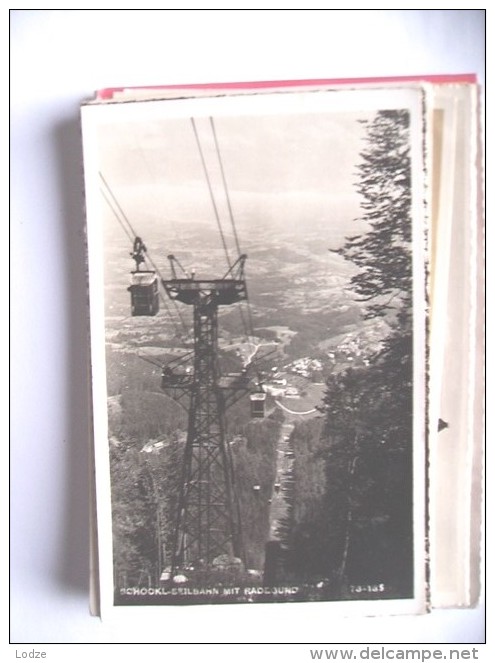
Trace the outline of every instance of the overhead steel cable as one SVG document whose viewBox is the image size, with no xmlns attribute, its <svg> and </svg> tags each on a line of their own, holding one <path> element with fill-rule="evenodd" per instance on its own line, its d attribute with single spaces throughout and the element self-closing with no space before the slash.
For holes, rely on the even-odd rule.
<svg viewBox="0 0 495 663">
<path fill-rule="evenodd" d="M 122 222 L 114 207 L 112 203 L 107 196 L 104 189 L 100 186 L 100 190 L 103 196 L 109 207 L 113 213 L 116 219 L 122 228 L 124 232 L 132 244 L 134 242 L 134 238 Z"/>
<path fill-rule="evenodd" d="M 100 171 L 99 175 L 106 189 L 99 187 L 104 198 L 114 215 L 119 224 L 122 228 L 132 244 L 137 236 L 133 227 L 112 191 L 108 183 Z M 164 305 L 172 323 L 176 334 L 179 338 L 181 335 L 179 329 L 175 320 L 169 304 L 168 298 L 165 297 L 160 289 L 159 295 Z M 182 315 L 178 307 L 177 302 L 173 301 L 176 311 L 181 323 L 186 336 L 189 336 L 189 330 L 183 319 Z M 159 270 L 149 255 L 147 250 L 144 255 L 145 261 L 149 262 L 158 275 L 161 281 L 163 281 L 161 274 Z M 105 189 L 110 194 L 110 200 L 106 194 Z M 124 224 L 123 219 L 127 225 Z"/>
<path fill-rule="evenodd" d="M 184 320 L 176 300 L 171 300 L 173 304 L 180 321 L 185 334 L 190 337 L 189 330 Z M 146 262 L 149 262 L 158 275 L 161 283 L 163 287 L 163 278 L 158 268 L 147 252 L 146 252 L 144 257 Z M 168 303 L 168 299 L 163 294 L 162 289 L 159 292 L 161 300 L 166 304 L 167 308 L 169 307 Z M 176 334 L 179 336 L 181 334 Z"/>
<path fill-rule="evenodd" d="M 210 115 L 210 123 L 214 140 L 218 160 L 224 189 L 231 223 L 235 242 L 238 254 L 238 256 L 241 256 L 241 251 L 236 227 L 233 213 L 229 194 L 221 155 L 218 142 L 213 118 Z"/>
<path fill-rule="evenodd" d="M 200 142 L 194 118 L 191 117 L 191 122 L 203 169 L 207 183 L 213 208 L 221 238 L 227 262 L 229 268 L 233 267 L 232 266 L 225 238 L 222 227 L 218 210 L 212 188 L 203 152 Z"/>
<path fill-rule="evenodd" d="M 209 116 L 210 124 L 214 140 L 216 152 L 221 174 L 227 205 L 237 251 L 239 257 L 242 255 L 232 207 L 222 159 L 214 122 L 213 117 Z M 248 328 L 241 303 L 240 302 L 239 309 L 240 315 L 245 336 L 249 339 L 251 335 Z M 246 304 L 249 312 L 249 301 L 246 287 Z"/>
<path fill-rule="evenodd" d="M 101 171 L 99 171 L 99 176 L 105 186 L 106 189 L 109 193 L 114 203 L 121 215 L 123 220 L 126 222 L 129 229 L 133 237 L 134 238 L 138 236 L 134 230 L 130 222 L 112 191 L 108 183 L 104 177 Z"/>
<path fill-rule="evenodd" d="M 149 358 L 149 357 L 139 354 L 136 356 L 142 360 L 155 366 L 161 369 L 162 368 L 162 364 L 153 360 L 154 359 Z"/>
</svg>

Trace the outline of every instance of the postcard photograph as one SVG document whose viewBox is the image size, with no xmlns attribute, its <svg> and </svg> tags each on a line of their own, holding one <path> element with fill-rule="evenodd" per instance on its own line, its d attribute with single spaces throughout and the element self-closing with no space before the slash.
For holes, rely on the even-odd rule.
<svg viewBox="0 0 495 663">
<path fill-rule="evenodd" d="M 325 601 L 365 612 L 425 608 L 425 256 L 424 119 L 421 90 L 329 90 L 90 104 L 82 108 L 87 203 L 96 487 L 101 592 L 113 607 L 195 604 Z"/>
</svg>

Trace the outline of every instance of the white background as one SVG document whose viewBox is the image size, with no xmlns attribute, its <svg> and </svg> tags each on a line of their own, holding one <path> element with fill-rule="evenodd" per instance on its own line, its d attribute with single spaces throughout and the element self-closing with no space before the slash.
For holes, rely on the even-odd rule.
<svg viewBox="0 0 495 663">
<path fill-rule="evenodd" d="M 188 10 L 11 10 L 11 481 L 10 485 L 11 569 L 11 643 L 243 642 L 350 643 L 478 643 L 484 641 L 484 609 L 437 611 L 425 617 L 328 620 L 324 604 L 167 609 L 160 622 L 104 623 L 88 614 L 88 452 L 89 446 L 88 317 L 86 305 L 83 183 L 78 108 L 96 89 L 109 86 L 456 73 L 475 72 L 484 82 L 484 10 Z M 298 660 L 310 658 L 306 650 Z"/>
</svg>

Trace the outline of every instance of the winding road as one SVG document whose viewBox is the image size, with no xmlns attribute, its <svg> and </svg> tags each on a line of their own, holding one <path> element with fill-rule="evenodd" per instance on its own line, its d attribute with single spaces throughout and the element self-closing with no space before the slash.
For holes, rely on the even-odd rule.
<svg viewBox="0 0 495 663">
<path fill-rule="evenodd" d="M 294 415 L 307 415 L 315 413 L 318 410 L 315 408 L 305 411 L 295 411 L 291 410 L 277 400 L 275 400 L 276 405 L 283 410 L 288 413 Z"/>
</svg>

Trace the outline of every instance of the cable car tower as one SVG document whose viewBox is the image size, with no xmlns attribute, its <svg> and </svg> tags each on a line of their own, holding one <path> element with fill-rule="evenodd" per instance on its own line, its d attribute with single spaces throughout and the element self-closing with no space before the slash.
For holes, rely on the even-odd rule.
<svg viewBox="0 0 495 663">
<path fill-rule="evenodd" d="M 218 359 L 218 306 L 227 306 L 246 300 L 246 286 L 244 278 L 245 255 L 241 255 L 224 277 L 217 280 L 197 280 L 193 278 L 177 278 L 174 256 L 169 256 L 173 278 L 161 281 L 171 299 L 193 307 L 194 351 L 193 374 L 189 376 L 175 372 L 170 366 L 163 373 L 161 388 L 175 392 L 174 398 L 180 399 L 186 392 L 189 396 L 189 414 L 187 438 L 184 454 L 172 555 L 172 571 L 199 561 L 209 566 L 217 556 L 224 555 L 244 559 L 240 517 L 231 455 L 225 432 L 225 410 L 248 391 L 249 379 L 246 373 L 222 377 L 220 373 Z"/>
<path fill-rule="evenodd" d="M 246 302 L 250 312 L 244 269 L 246 255 L 241 253 L 214 125 L 212 117 L 210 123 L 238 256 L 235 262 L 231 262 L 195 121 L 190 118 L 229 269 L 221 279 L 197 280 L 194 274 L 188 274 L 173 255 L 168 256 L 171 265 L 172 279 L 161 281 L 170 299 L 193 308 L 193 375 L 177 373 L 171 362 L 163 371 L 162 388 L 170 392 L 179 401 L 185 394 L 189 397 L 187 438 L 184 454 L 172 553 L 172 574 L 178 569 L 191 564 L 210 566 L 219 556 L 239 559 L 245 564 L 239 503 L 236 489 L 234 468 L 230 447 L 226 438 L 225 416 L 227 409 L 249 391 L 250 381 L 246 368 L 240 373 L 221 376 L 218 357 L 218 307 Z M 178 278 L 176 266 L 181 268 L 186 278 Z M 258 402 L 256 416 L 262 416 Z M 240 309 L 245 329 L 245 320 Z"/>
</svg>

